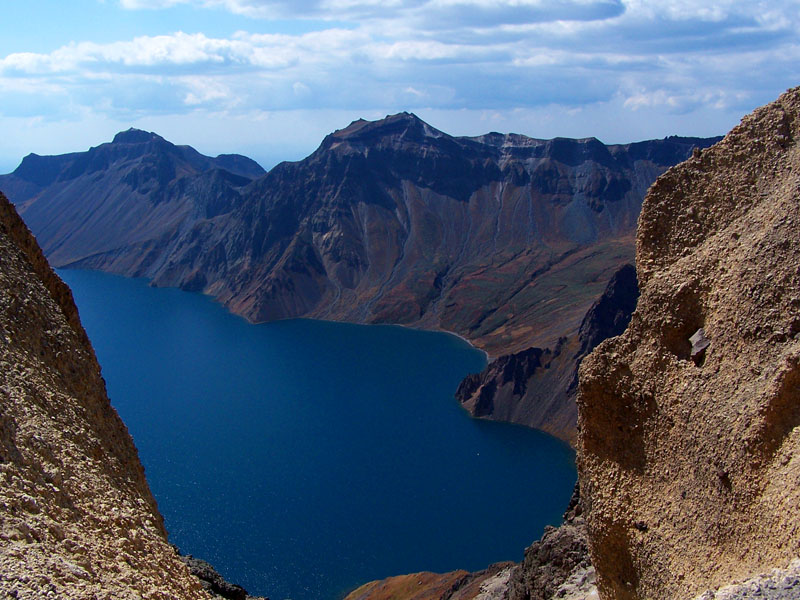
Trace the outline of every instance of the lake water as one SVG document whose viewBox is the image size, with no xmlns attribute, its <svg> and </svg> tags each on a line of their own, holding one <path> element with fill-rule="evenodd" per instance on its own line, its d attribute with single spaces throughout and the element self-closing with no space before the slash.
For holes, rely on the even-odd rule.
<svg viewBox="0 0 800 600">
<path fill-rule="evenodd" d="M 96 272 L 63 270 L 58 273 L 72 288 L 84 325 L 96 349 L 112 402 L 133 435 L 171 539 L 182 551 L 210 561 L 224 576 L 255 594 L 269 595 L 273 600 L 333 600 L 368 580 L 417 571 L 477 570 L 502 560 L 521 560 L 524 548 L 540 535 L 546 524 L 558 524 L 575 480 L 574 454 L 566 444 L 528 428 L 471 419 L 452 397 L 461 378 L 484 367 L 485 356 L 455 336 L 388 326 L 364 326 L 296 319 L 254 326 L 205 297 L 172 289 L 153 289 L 144 282 Z"/>
</svg>

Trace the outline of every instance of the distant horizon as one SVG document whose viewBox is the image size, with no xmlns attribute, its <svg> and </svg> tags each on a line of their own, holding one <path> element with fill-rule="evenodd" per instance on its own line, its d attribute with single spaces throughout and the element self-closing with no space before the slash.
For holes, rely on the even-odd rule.
<svg viewBox="0 0 800 600">
<path fill-rule="evenodd" d="M 800 15 L 794 1 L 780 0 L 766 4 L 719 0 L 699 3 L 686 0 L 432 0 L 173 0 L 37 0 L 4 4 L 0 56 L 0 132 L 0 171 L 11 172 L 28 152 L 49 155 L 85 149 L 131 126 L 155 132 L 212 156 L 225 152 L 247 155 L 269 169 L 282 160 L 299 160 L 311 153 L 326 134 L 358 118 L 373 120 L 405 109 L 453 136 L 474 136 L 495 131 L 545 139 L 594 137 L 609 145 L 675 136 L 706 137 L 725 134 L 745 115 L 800 83 Z"/>
<path fill-rule="evenodd" d="M 432 124 L 418 115 L 413 110 L 391 113 L 375 119 L 369 119 L 357 118 L 332 129 L 320 137 L 315 146 L 300 158 L 278 159 L 268 165 L 263 162 L 256 157 L 243 152 L 222 150 L 216 153 L 211 154 L 204 152 L 192 144 L 170 138 L 155 130 L 132 126 L 117 131 L 105 140 L 100 140 L 83 149 L 69 149 L 62 152 L 44 153 L 31 150 L 24 155 L 12 166 L 4 169 L 0 161 L 0 174 L 9 174 L 18 168 L 25 157 L 31 154 L 42 156 L 55 156 L 78 152 L 85 152 L 102 144 L 111 143 L 117 134 L 133 129 L 154 134 L 177 146 L 188 146 L 209 157 L 216 157 L 220 155 L 233 154 L 244 156 L 254 161 L 267 172 L 282 162 L 295 162 L 303 160 L 315 151 L 326 136 L 359 120 L 366 120 L 372 122 L 381 120 L 397 114 L 408 113 L 413 114 L 429 125 L 442 132 L 453 137 L 476 137 L 492 133 L 520 135 L 533 139 L 550 140 L 557 138 L 576 139 L 586 139 L 595 138 L 605 145 L 622 145 L 676 136 L 681 137 L 707 138 L 721 136 L 725 134 L 707 135 L 693 135 L 669 134 L 659 137 L 622 141 L 608 142 L 594 136 L 588 136 L 578 137 L 559 135 L 548 137 L 536 137 L 514 131 L 505 131 L 489 130 L 470 135 L 455 135 Z"/>
</svg>

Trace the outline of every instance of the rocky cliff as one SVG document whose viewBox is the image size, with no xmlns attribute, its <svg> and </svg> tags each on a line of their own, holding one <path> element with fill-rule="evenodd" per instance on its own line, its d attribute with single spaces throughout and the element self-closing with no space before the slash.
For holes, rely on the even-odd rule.
<svg viewBox="0 0 800 600">
<path fill-rule="evenodd" d="M 317 151 L 301 162 L 280 164 L 265 175 L 242 157 L 210 159 L 145 132 L 129 131 L 90 151 L 57 157 L 28 156 L 14 173 L 0 179 L 54 265 L 94 268 L 151 279 L 156 284 L 206 292 L 254 322 L 301 316 L 359 322 L 389 322 L 457 332 L 495 355 L 537 347 L 553 348 L 559 338 L 576 333 L 582 318 L 616 269 L 632 259 L 634 230 L 643 194 L 658 174 L 712 140 L 675 138 L 608 147 L 595 139 L 537 140 L 518 135 L 489 134 L 475 138 L 455 138 L 405 112 L 376 122 L 358 121 L 326 137 Z"/>
<path fill-rule="evenodd" d="M 786 567 L 800 552 L 800 270 L 800 87 L 749 115 L 723 141 L 661 176 L 646 197 L 639 222 L 636 252 L 641 299 L 624 335 L 602 343 L 582 364 L 579 402 L 579 473 L 589 532 L 590 549 L 602 598 L 683 598 L 776 567 Z"/>
<path fill-rule="evenodd" d="M 520 352 L 502 356 L 490 363 L 483 372 L 467 376 L 457 389 L 456 397 L 473 416 L 518 423 L 540 429 L 574 444 L 577 433 L 577 407 L 575 403 L 578 386 L 578 365 L 603 340 L 621 334 L 627 326 L 636 305 L 638 291 L 635 268 L 627 263 L 613 275 L 601 297 L 589 309 L 576 333 L 560 338 L 553 349 L 530 348 Z"/>
<path fill-rule="evenodd" d="M 5 197 L 0 195 L 0 439 L 0 596 L 11 598 L 206 598 L 198 580 L 193 578 L 167 540 L 163 523 L 144 477 L 143 469 L 129 434 L 109 402 L 95 356 L 82 327 L 70 291 L 52 271 L 32 236 Z"/>
</svg>

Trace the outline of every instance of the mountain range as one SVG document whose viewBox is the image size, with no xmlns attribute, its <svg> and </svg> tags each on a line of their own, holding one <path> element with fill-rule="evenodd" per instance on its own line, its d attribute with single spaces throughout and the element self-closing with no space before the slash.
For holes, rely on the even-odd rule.
<svg viewBox="0 0 800 600">
<path fill-rule="evenodd" d="M 302 161 L 281 163 L 267 173 L 251 160 L 235 154 L 208 158 L 186 146 L 176 146 L 155 134 L 132 129 L 89 151 L 57 156 L 28 155 L 12 174 L 0 176 L 0 185 L 17 208 L 55 267 L 98 269 L 212 295 L 230 309 L 255 323 L 298 316 L 366 323 L 391 323 L 456 332 L 495 357 L 536 348 L 552 353 L 566 345 L 578 352 L 578 327 L 616 270 L 633 259 L 635 229 L 644 192 L 660 173 L 716 139 L 670 138 L 623 145 L 605 145 L 593 138 L 539 140 L 520 135 L 492 133 L 476 137 L 452 137 L 432 127 L 411 113 L 400 113 L 375 122 L 360 120 L 327 136 L 316 151 Z M 547 429 L 547 418 L 531 417 L 531 410 L 506 410 L 504 418 Z M 574 407 L 565 422 L 548 430 L 568 439 L 574 432 Z M 570 382 L 575 361 L 563 368 Z"/>
<path fill-rule="evenodd" d="M 362 600 L 612 599 L 793 600 L 800 586 L 800 527 L 796 518 L 800 495 L 800 248 L 797 224 L 800 220 L 800 87 L 748 116 L 721 142 L 660 177 L 647 195 L 639 222 L 636 245 L 637 307 L 624 333 L 602 343 L 584 360 L 579 379 L 578 486 L 560 528 L 546 528 L 543 537 L 529 547 L 521 564 L 500 563 L 478 573 L 417 573 L 365 584 L 348 598 Z M 0 193 L 0 408 L 0 534 L 0 590 L 13 598 L 211 598 L 168 542 L 162 521 L 131 438 L 109 401 L 100 371 L 69 290 L 52 271 L 27 227 Z M 629 279 L 622 268 L 583 321 L 579 338 L 590 344 L 624 320 Z M 228 598 L 244 598 L 242 589 L 226 585 Z M 46 187 L 22 178 L 3 183 Z"/>
</svg>

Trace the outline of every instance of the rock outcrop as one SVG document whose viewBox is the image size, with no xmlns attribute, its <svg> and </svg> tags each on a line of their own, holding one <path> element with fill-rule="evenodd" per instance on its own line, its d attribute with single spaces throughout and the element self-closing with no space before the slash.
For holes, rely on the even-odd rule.
<svg viewBox="0 0 800 600">
<path fill-rule="evenodd" d="M 9 598 L 166 598 L 199 599 L 208 597 L 167 542 L 163 523 L 147 484 L 134 444 L 108 399 L 98 365 L 67 286 L 52 272 L 31 234 L 6 198 L 0 193 L 0 595 Z"/>
<path fill-rule="evenodd" d="M 280 164 L 264 176 L 242 157 L 212 159 L 148 133 L 132 130 L 90 151 L 57 157 L 28 156 L 15 172 L 0 179 L 54 265 L 100 269 L 213 295 L 233 311 L 255 322 L 299 316 L 369 323 L 388 322 L 456 332 L 495 356 L 534 347 L 553 348 L 559 338 L 574 334 L 586 312 L 617 268 L 632 259 L 635 224 L 645 191 L 658 174 L 714 140 L 677 138 L 608 146 L 593 138 L 538 140 L 514 134 L 455 138 L 433 128 L 413 115 L 404 113 L 373 122 L 360 120 L 326 137 L 317 151 L 301 162 Z"/>
<path fill-rule="evenodd" d="M 579 416 L 579 473 L 593 561 L 602 598 L 671 599 L 685 597 L 789 563 L 800 553 L 800 252 L 800 90 L 796 88 L 743 119 L 724 140 L 662 175 L 647 194 L 639 222 L 636 252 L 641 297 L 626 333 L 601 344 L 583 363 L 580 373 Z"/>
<path fill-rule="evenodd" d="M 578 484 L 564 516 L 564 523 L 558 527 L 547 527 L 541 538 L 526 549 L 523 562 L 512 572 L 509 582 L 507 600 L 550 600 L 554 598 L 565 600 L 587 600 L 596 597 L 595 572 L 589 557 L 587 534 L 579 493 Z"/>
<path fill-rule="evenodd" d="M 770 572 L 757 575 L 744 581 L 729 584 L 715 590 L 709 590 L 698 596 L 694 600 L 797 600 L 800 596 L 800 559 L 796 559 L 785 569 L 774 569 Z"/>
<path fill-rule="evenodd" d="M 613 275 L 602 295 L 587 312 L 576 334 L 560 338 L 553 349 L 530 348 L 523 351 L 499 357 L 490 363 L 483 372 L 467 376 L 457 389 L 456 397 L 473 416 L 517 423 L 540 429 L 574 444 L 577 436 L 577 407 L 575 402 L 578 386 L 578 368 L 582 360 L 603 340 L 621 334 L 627 326 L 636 305 L 638 291 L 635 268 L 627 263 Z"/>
</svg>

